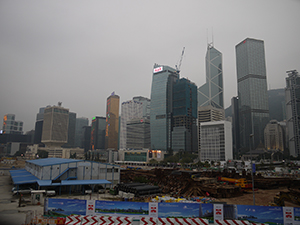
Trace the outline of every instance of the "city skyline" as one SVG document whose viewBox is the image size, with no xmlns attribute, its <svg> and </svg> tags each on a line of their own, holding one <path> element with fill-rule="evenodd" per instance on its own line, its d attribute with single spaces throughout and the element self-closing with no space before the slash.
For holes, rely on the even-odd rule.
<svg viewBox="0 0 300 225">
<path fill-rule="evenodd" d="M 78 1 L 55 2 L 51 1 L 41 2 L 30 0 L 25 2 L 5 1 L 1 3 L 0 14 L 0 52 L 0 73 L 1 78 L 0 89 L 1 103 L 0 114 L 1 118 L 6 114 L 15 114 L 17 119 L 24 122 L 24 132 L 34 129 L 36 114 L 39 108 L 48 105 L 54 105 L 60 101 L 67 108 L 77 113 L 77 117 L 87 117 L 91 121 L 92 117 L 105 115 L 107 95 L 114 90 L 120 97 L 122 102 L 135 96 L 142 96 L 150 98 L 151 90 L 152 68 L 155 63 L 175 67 L 179 60 L 182 48 L 186 47 L 181 66 L 181 76 L 190 79 L 199 87 L 205 83 L 205 56 L 207 44 L 212 41 L 223 56 L 224 98 L 224 108 L 229 107 L 232 96 L 237 96 L 236 67 L 234 46 L 247 37 L 264 40 L 265 44 L 268 89 L 285 88 L 286 70 L 299 70 L 300 46 L 296 42 L 300 31 L 297 23 L 300 19 L 300 15 L 297 11 L 300 3 L 292 0 L 284 1 L 274 0 L 242 2 L 236 0 L 222 1 L 196 1 L 187 3 L 178 1 L 153 2 L 142 4 L 136 1 L 118 2 L 91 2 L 85 3 Z"/>
</svg>

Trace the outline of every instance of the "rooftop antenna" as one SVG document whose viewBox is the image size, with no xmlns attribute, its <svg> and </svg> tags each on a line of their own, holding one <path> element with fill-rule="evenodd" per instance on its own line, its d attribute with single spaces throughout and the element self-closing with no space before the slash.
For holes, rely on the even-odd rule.
<svg viewBox="0 0 300 225">
<path fill-rule="evenodd" d="M 212 28 L 212 47 L 214 44 L 214 39 L 213 30 L 213 26 Z"/>
</svg>

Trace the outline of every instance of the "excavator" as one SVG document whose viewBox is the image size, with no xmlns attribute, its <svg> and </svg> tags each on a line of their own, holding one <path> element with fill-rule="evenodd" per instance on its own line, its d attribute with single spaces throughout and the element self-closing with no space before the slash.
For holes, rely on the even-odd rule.
<svg viewBox="0 0 300 225">
<path fill-rule="evenodd" d="M 295 204 L 300 205 L 300 191 L 299 189 L 289 188 L 289 192 L 280 191 L 278 195 L 274 197 L 274 205 L 279 206 L 285 206 L 285 201 L 291 202 Z"/>
<path fill-rule="evenodd" d="M 252 184 L 248 182 L 245 178 L 241 178 L 237 179 L 224 177 L 218 177 L 219 182 L 220 181 L 224 181 L 234 185 L 237 186 L 241 187 L 243 189 L 250 189 L 252 188 Z"/>
</svg>

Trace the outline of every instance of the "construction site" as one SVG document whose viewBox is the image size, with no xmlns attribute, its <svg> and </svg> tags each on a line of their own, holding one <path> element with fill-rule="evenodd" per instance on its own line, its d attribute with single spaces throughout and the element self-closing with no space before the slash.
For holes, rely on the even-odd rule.
<svg viewBox="0 0 300 225">
<path fill-rule="evenodd" d="M 127 169 L 121 170 L 121 184 L 133 184 L 138 182 L 159 187 L 160 192 L 160 196 L 166 195 L 178 198 L 192 199 L 198 196 L 214 198 L 216 202 L 223 202 L 229 204 L 241 204 L 252 205 L 254 197 L 256 205 L 287 206 L 296 207 L 300 207 L 300 179 L 295 177 L 288 176 L 277 177 L 273 176 L 265 177 L 261 175 L 254 175 L 253 179 L 254 187 L 252 190 L 252 178 L 250 173 L 243 172 L 241 175 L 233 171 L 229 171 L 225 170 L 221 171 L 208 171 L 198 172 L 175 169 L 165 169 L 155 168 L 149 170 L 137 169 Z M 144 195 L 138 196 L 140 200 L 144 200 L 148 198 L 151 193 L 143 190 Z"/>
</svg>

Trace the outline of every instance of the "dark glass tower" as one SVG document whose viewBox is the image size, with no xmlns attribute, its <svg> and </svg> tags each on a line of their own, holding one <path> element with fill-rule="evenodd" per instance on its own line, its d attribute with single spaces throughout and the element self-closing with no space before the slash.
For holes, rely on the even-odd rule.
<svg viewBox="0 0 300 225">
<path fill-rule="evenodd" d="M 197 113 L 197 86 L 189 80 L 184 78 L 177 80 L 174 85 L 173 98 L 173 112 L 172 135 L 172 148 L 174 152 L 182 151 L 191 152 L 197 152 L 198 148 L 197 133 L 196 125 Z"/>
<path fill-rule="evenodd" d="M 179 75 L 176 70 L 172 68 L 167 66 L 163 66 L 155 64 L 154 66 L 152 84 L 151 92 L 150 117 L 151 143 L 151 148 L 166 151 L 172 148 L 172 134 L 171 136 L 172 126 L 173 102 L 173 87 L 175 82 L 179 79 Z"/>
<path fill-rule="evenodd" d="M 205 106 L 210 105 L 216 108 L 223 109 L 224 109 L 223 85 L 223 81 L 222 60 L 222 53 L 215 49 L 213 45 L 209 44 L 207 48 L 206 59 L 206 83 L 200 87 L 199 86 L 198 93 L 198 106 Z"/>
<path fill-rule="evenodd" d="M 91 150 L 101 149 L 105 149 L 105 136 L 106 122 L 106 118 L 104 117 L 100 117 L 96 116 L 98 117 L 93 117 L 92 121 L 91 130 Z"/>
<path fill-rule="evenodd" d="M 237 78 L 238 90 L 239 106 L 239 110 L 241 147 L 249 148 L 250 134 L 253 134 L 253 139 L 254 147 L 257 147 L 260 143 L 264 144 L 264 129 L 269 120 L 269 110 L 267 88 L 266 69 L 265 60 L 264 41 L 248 38 L 236 45 L 236 56 Z"/>
</svg>

